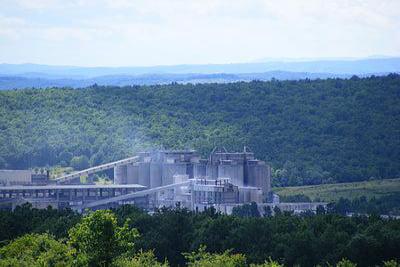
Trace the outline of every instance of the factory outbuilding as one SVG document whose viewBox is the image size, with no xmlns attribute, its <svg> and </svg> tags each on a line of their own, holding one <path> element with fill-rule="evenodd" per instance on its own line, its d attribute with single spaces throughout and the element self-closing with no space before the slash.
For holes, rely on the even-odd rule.
<svg viewBox="0 0 400 267">
<path fill-rule="evenodd" d="M 32 185 L 45 184 L 49 182 L 49 172 L 46 170 L 32 170 L 34 171 L 28 170 L 0 170 L 0 186 L 19 185 Z"/>
</svg>

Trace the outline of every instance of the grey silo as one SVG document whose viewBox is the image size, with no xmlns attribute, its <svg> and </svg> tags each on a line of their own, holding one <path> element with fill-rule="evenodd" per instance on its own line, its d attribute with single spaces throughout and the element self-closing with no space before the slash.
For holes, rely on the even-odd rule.
<svg viewBox="0 0 400 267">
<path fill-rule="evenodd" d="M 173 176 L 176 175 L 186 175 L 187 169 L 186 163 L 179 162 L 173 163 L 168 163 L 164 162 L 162 165 L 162 185 L 168 185 L 173 183 Z"/>
<path fill-rule="evenodd" d="M 195 177 L 202 177 L 206 176 L 206 171 L 207 163 L 205 162 L 200 161 L 199 163 L 194 163 L 193 168 L 194 168 L 193 175 Z"/>
<path fill-rule="evenodd" d="M 127 167 L 126 165 L 122 165 L 114 168 L 114 184 L 126 184 L 127 182 Z"/>
<path fill-rule="evenodd" d="M 214 164 L 210 162 L 210 163 L 207 164 L 206 169 L 206 176 L 210 179 L 214 179 L 214 180 L 218 178 L 218 165 Z"/>
<path fill-rule="evenodd" d="M 150 186 L 150 162 L 140 162 L 138 168 L 139 175 L 138 176 L 138 184 L 148 187 Z"/>
<path fill-rule="evenodd" d="M 158 187 L 162 185 L 162 172 L 161 163 L 159 162 L 151 162 L 150 165 L 150 188 Z"/>
<path fill-rule="evenodd" d="M 232 183 L 239 186 L 243 186 L 244 184 L 244 170 L 243 163 L 241 162 L 237 162 L 229 160 L 222 160 L 218 167 L 218 177 L 223 178 L 230 178 Z"/>
<path fill-rule="evenodd" d="M 264 162 L 256 160 L 251 160 L 247 162 L 248 166 L 247 165 L 248 173 L 248 185 L 251 186 L 258 187 L 262 188 L 263 193 L 265 194 L 269 191 L 268 184 L 268 179 L 270 179 L 267 171 L 268 167 Z"/>
<path fill-rule="evenodd" d="M 137 163 L 133 163 L 135 164 L 131 164 L 127 165 L 127 184 L 138 184 L 139 180 L 138 178 L 139 174 L 139 167 Z"/>
</svg>

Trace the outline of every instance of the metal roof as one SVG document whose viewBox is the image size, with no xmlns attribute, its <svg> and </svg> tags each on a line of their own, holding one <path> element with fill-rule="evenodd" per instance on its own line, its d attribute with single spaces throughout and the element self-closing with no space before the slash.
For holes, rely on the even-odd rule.
<svg viewBox="0 0 400 267">
<path fill-rule="evenodd" d="M 0 191 L 3 190 L 36 190 L 63 189 L 114 189 L 129 188 L 144 189 L 147 187 L 137 184 L 121 184 L 99 185 L 95 185 L 97 184 L 90 185 L 86 184 L 68 185 L 61 185 L 57 184 L 58 185 L 24 185 L 4 186 L 0 186 Z"/>
</svg>

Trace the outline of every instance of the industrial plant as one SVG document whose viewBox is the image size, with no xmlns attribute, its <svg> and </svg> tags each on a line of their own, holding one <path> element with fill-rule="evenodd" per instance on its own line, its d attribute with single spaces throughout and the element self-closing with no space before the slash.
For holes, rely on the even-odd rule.
<svg viewBox="0 0 400 267">
<path fill-rule="evenodd" d="M 101 209 L 114 207 L 125 204 L 133 204 L 149 211 L 164 207 L 181 207 L 196 211 L 203 211 L 211 206 L 220 212 L 230 214 L 234 207 L 248 203 L 255 202 L 261 208 L 267 206 L 273 207 L 278 206 L 284 210 L 302 211 L 307 210 L 315 210 L 317 206 L 325 203 L 279 203 L 279 198 L 271 192 L 271 167 L 263 161 L 256 159 L 253 152 L 245 147 L 242 152 L 229 152 L 223 148 L 215 148 L 205 160 L 194 150 L 164 150 L 141 152 L 132 157 L 75 172 L 49 180 L 49 172 L 36 173 L 24 170 L 0 170 L 0 203 L 2 207 L 12 208 L 27 202 L 32 203 L 33 207 L 43 208 L 50 206 L 57 208 L 70 208 L 81 212 L 87 209 Z M 113 184 L 80 183 L 81 176 L 89 176 L 109 169 L 114 169 Z"/>
</svg>

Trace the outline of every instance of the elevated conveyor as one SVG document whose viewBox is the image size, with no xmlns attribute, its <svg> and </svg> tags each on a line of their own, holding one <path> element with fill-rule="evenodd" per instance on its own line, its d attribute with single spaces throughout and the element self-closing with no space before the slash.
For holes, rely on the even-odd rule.
<svg viewBox="0 0 400 267">
<path fill-rule="evenodd" d="M 88 208 L 92 208 L 105 205 L 112 203 L 114 203 L 125 200 L 132 199 L 136 197 L 142 197 L 159 191 L 173 188 L 187 185 L 191 182 L 189 181 L 184 181 L 186 182 L 172 184 L 164 186 L 148 189 L 126 194 L 119 196 L 109 198 L 91 202 L 86 204 L 82 206 L 83 209 Z"/>
<path fill-rule="evenodd" d="M 104 164 L 86 169 L 62 176 L 55 179 L 56 183 L 62 183 L 70 181 L 70 180 L 78 178 L 84 175 L 88 175 L 102 171 L 116 167 L 133 163 L 138 162 L 139 158 L 139 156 L 135 156 L 133 157 L 132 157 Z"/>
</svg>

